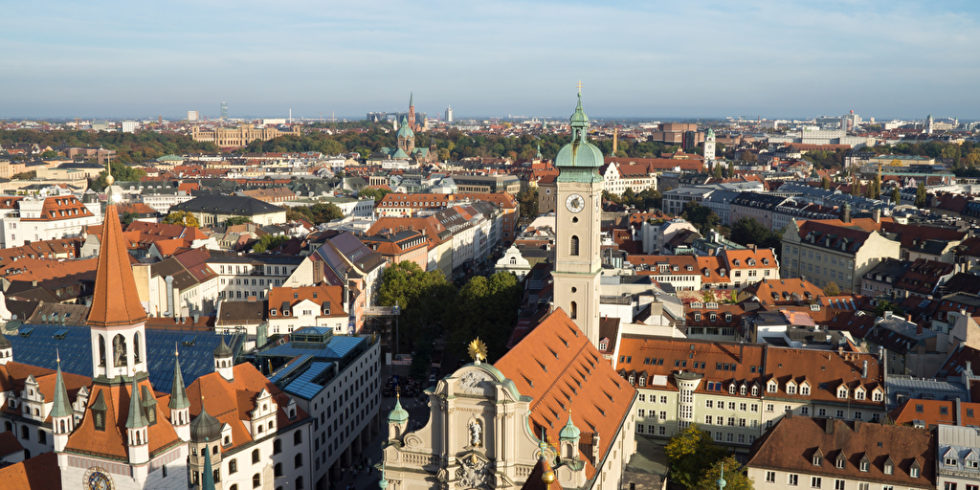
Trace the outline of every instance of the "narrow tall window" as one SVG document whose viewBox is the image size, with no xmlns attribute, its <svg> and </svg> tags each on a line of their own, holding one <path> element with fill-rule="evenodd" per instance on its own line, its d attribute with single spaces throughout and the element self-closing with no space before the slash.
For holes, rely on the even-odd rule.
<svg viewBox="0 0 980 490">
<path fill-rule="evenodd" d="M 579 240 L 578 236 L 571 236 L 570 255 L 575 256 L 579 256 Z"/>
<path fill-rule="evenodd" d="M 570 312 L 570 316 L 573 320 L 577 318 L 577 303 L 573 301 L 570 305 L 571 310 Z"/>
</svg>

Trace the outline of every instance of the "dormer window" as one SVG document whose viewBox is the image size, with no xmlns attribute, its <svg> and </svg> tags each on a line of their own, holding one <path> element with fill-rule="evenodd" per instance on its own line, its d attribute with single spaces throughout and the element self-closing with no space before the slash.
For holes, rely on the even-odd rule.
<svg viewBox="0 0 980 490">
<path fill-rule="evenodd" d="M 815 466 L 821 466 L 822 464 L 822 452 L 818 449 L 813 455 L 812 460 L 812 464 Z"/>
<path fill-rule="evenodd" d="M 842 386 L 838 388 L 837 393 L 837 397 L 841 399 L 846 399 L 848 396 L 848 390 L 846 387 Z"/>
<path fill-rule="evenodd" d="M 846 465 L 846 459 L 843 453 L 843 451 L 841 451 L 838 455 L 835 462 L 835 467 L 838 469 L 845 469 Z"/>
<path fill-rule="evenodd" d="M 918 478 L 920 473 L 917 462 L 914 462 L 912 466 L 909 471 L 909 474 L 911 478 Z"/>
<path fill-rule="evenodd" d="M 729 394 L 734 395 L 736 390 L 734 383 L 733 383 L 729 385 Z"/>
<path fill-rule="evenodd" d="M 283 316 L 289 316 L 290 314 L 290 310 L 282 310 Z"/>
<path fill-rule="evenodd" d="M 860 400 L 864 400 L 865 398 L 865 392 L 863 389 L 859 388 L 855 390 L 855 399 Z"/>
<path fill-rule="evenodd" d="M 738 259 L 734 259 L 733 261 L 733 265 L 737 267 L 740 266 L 740 260 Z"/>
<path fill-rule="evenodd" d="M 862 457 L 862 458 L 859 465 L 859 470 L 862 472 L 868 472 L 870 467 L 870 462 L 867 456 L 866 455 Z"/>
<path fill-rule="evenodd" d="M 890 457 L 885 461 L 883 468 L 883 473 L 886 475 L 892 475 L 894 471 L 894 466 L 892 461 Z"/>
<path fill-rule="evenodd" d="M 277 309 L 271 309 L 270 313 L 272 317 L 273 316 L 277 316 Z"/>
<path fill-rule="evenodd" d="M 872 394 L 872 400 L 876 402 L 880 402 L 883 401 L 883 392 L 878 389 L 876 389 Z"/>
<path fill-rule="evenodd" d="M 767 392 L 772 393 L 776 393 L 778 390 L 778 386 L 776 382 L 774 381 L 770 381 L 767 385 Z"/>
<path fill-rule="evenodd" d="M 786 393 L 791 395 L 795 395 L 796 393 L 796 385 L 791 383 L 786 385 Z"/>
<path fill-rule="evenodd" d="M 753 384 L 751 391 L 752 396 L 758 396 L 759 389 L 758 386 L 754 385 Z"/>
<path fill-rule="evenodd" d="M 810 395 L 810 389 L 809 384 L 805 383 L 804 383 L 800 385 L 800 394 L 806 396 Z"/>
<path fill-rule="evenodd" d="M 747 394 L 747 387 L 746 385 L 742 385 L 739 389 L 739 394 L 743 396 Z"/>
</svg>

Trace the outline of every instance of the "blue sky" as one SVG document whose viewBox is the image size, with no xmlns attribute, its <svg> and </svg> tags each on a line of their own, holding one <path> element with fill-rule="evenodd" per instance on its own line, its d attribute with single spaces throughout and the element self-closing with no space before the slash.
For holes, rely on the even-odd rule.
<svg viewBox="0 0 980 490">
<path fill-rule="evenodd" d="M 850 109 L 866 116 L 922 118 L 926 114 L 980 119 L 980 9 L 972 2 L 836 1 L 615 2 L 502 2 L 438 1 L 428 2 L 170 1 L 160 2 L 45 1 L 0 3 L 0 52 L 4 52 L 0 82 L 0 117 L 176 117 L 193 108 L 213 117 L 221 100 L 228 101 L 231 116 L 285 116 L 290 107 L 297 117 L 362 116 L 367 111 L 405 110 L 409 92 L 414 91 L 417 110 L 440 114 L 449 103 L 459 116 L 531 115 L 566 116 L 573 108 L 576 82 L 583 81 L 586 112 L 595 117 L 703 117 L 746 116 L 789 117 L 844 113 Z"/>
</svg>

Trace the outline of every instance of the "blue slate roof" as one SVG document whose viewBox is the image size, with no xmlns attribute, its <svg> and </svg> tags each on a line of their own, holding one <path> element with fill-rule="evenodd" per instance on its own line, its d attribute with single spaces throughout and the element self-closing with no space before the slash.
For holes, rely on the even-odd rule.
<svg viewBox="0 0 980 490">
<path fill-rule="evenodd" d="M 19 327 L 17 335 L 11 333 L 6 335 L 13 347 L 14 359 L 18 362 L 52 369 L 56 368 L 56 349 L 61 354 L 62 371 L 92 377 L 90 328 L 86 326 L 47 325 L 41 324 L 26 324 Z M 199 377 L 213 371 L 213 352 L 221 342 L 221 336 L 210 332 L 194 332 L 145 329 L 146 347 L 148 362 L 149 378 L 155 390 L 166 393 L 171 389 L 173 378 L 173 356 L 175 345 L 179 348 L 181 368 L 185 385 L 189 385 Z M 233 351 L 238 352 L 244 339 L 234 335 L 225 339 L 232 344 Z"/>
</svg>

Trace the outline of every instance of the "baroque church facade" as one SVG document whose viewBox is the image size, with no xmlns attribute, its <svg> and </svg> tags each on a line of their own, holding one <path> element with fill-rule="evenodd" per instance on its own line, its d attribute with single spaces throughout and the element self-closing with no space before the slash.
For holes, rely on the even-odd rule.
<svg viewBox="0 0 980 490">
<path fill-rule="evenodd" d="M 637 391 L 622 379 L 597 350 L 599 291 L 599 230 L 602 154 L 587 138 L 588 120 L 579 100 L 571 119 L 572 141 L 560 150 L 556 163 L 560 171 L 557 184 L 559 202 L 556 263 L 554 276 L 555 308 L 528 335 L 494 364 L 486 363 L 477 348 L 472 363 L 462 367 L 427 390 L 430 417 L 425 427 L 408 431 L 409 415 L 398 402 L 388 417 L 389 432 L 383 455 L 381 488 L 388 490 L 521 488 L 533 478 L 565 488 L 618 489 L 628 457 L 636 451 L 633 405 Z"/>
</svg>

